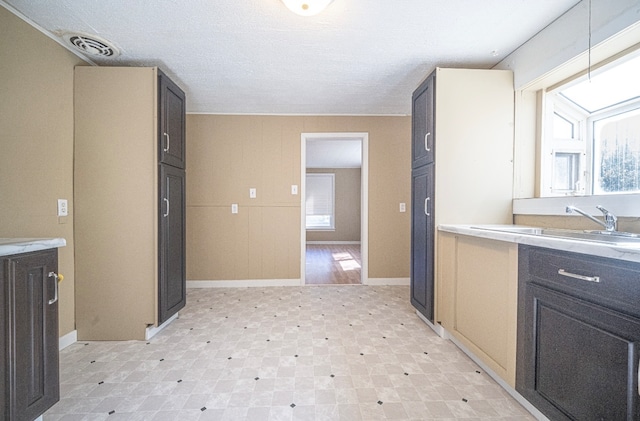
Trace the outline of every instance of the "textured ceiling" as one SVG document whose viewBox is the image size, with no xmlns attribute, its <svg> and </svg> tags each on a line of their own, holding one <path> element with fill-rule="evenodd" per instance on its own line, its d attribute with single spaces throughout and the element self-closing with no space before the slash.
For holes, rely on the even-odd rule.
<svg viewBox="0 0 640 421">
<path fill-rule="evenodd" d="M 51 34 L 59 35 L 68 31 L 78 31 L 99 36 L 115 44 L 122 54 L 116 59 L 93 59 L 99 65 L 157 65 L 169 74 L 188 94 L 187 112 L 203 113 L 391 115 L 411 113 L 411 92 L 435 66 L 490 68 L 578 2 L 571 0 L 336 0 L 319 16 L 303 17 L 293 14 L 278 0 L 5 0 L 11 7 Z"/>
</svg>

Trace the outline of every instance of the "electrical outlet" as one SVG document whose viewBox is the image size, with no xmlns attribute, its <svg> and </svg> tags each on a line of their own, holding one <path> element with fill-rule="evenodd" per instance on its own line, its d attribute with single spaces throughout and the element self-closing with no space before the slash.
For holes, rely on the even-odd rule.
<svg viewBox="0 0 640 421">
<path fill-rule="evenodd" d="M 291 194 L 293 195 L 297 195 L 298 193 L 298 185 L 291 185 Z"/>
<path fill-rule="evenodd" d="M 402 213 L 406 212 L 406 203 L 400 203 L 399 206 L 399 211 Z"/>
<path fill-rule="evenodd" d="M 238 212 L 238 204 L 232 204 L 231 206 L 231 210 L 232 214 L 237 214 Z"/>
<path fill-rule="evenodd" d="M 68 214 L 68 201 L 65 199 L 58 199 L 57 217 L 58 216 L 67 216 Z"/>
<path fill-rule="evenodd" d="M 257 197 L 257 193 L 256 188 L 250 188 L 249 191 L 249 197 L 251 198 L 255 198 Z"/>
</svg>

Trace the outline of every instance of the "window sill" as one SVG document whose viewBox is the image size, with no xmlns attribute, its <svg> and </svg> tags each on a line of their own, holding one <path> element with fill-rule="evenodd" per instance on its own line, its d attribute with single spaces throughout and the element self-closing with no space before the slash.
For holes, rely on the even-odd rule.
<svg viewBox="0 0 640 421">
<path fill-rule="evenodd" d="M 546 197 L 542 198 L 520 199 L 513 199 L 513 215 L 566 215 L 565 208 L 569 205 L 574 205 L 586 211 L 593 208 L 593 214 L 598 215 L 599 213 L 595 207 L 596 205 L 600 205 L 606 208 L 619 217 L 640 217 L 640 194 L 617 194 L 613 195 L 581 196 Z"/>
</svg>

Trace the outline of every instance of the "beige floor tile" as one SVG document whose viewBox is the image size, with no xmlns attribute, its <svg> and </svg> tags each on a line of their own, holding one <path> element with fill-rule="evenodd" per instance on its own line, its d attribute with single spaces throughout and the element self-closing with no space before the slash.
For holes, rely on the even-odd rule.
<svg viewBox="0 0 640 421">
<path fill-rule="evenodd" d="M 449 341 L 443 340 L 418 319 L 408 301 L 409 289 L 403 286 L 309 286 L 295 287 L 188 289 L 187 308 L 180 312 L 180 317 L 149 341 L 105 342 L 79 342 L 61 351 L 61 400 L 43 416 L 46 421 L 77 420 L 307 420 L 470 419 L 534 420 L 531 416 L 482 370 Z"/>
</svg>

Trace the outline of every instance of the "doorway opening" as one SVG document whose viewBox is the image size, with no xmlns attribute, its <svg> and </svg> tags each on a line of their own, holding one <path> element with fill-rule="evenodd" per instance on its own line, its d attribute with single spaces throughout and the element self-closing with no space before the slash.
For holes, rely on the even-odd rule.
<svg viewBox="0 0 640 421">
<path fill-rule="evenodd" d="M 301 133 L 301 284 L 366 284 L 368 277 L 368 133 Z"/>
</svg>

